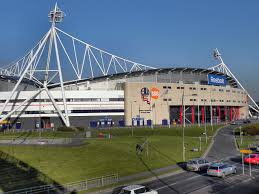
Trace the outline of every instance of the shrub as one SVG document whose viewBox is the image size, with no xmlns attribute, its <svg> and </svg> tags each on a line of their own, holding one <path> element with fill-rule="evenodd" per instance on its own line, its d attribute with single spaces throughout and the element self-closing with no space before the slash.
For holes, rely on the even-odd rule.
<svg viewBox="0 0 259 194">
<path fill-rule="evenodd" d="M 254 124 L 246 126 L 243 130 L 244 134 L 251 135 L 259 135 L 259 125 L 257 124 Z"/>
<path fill-rule="evenodd" d="M 76 127 L 77 131 L 83 132 L 84 131 L 84 127 L 78 126 L 80 127 Z"/>
<path fill-rule="evenodd" d="M 61 126 L 63 127 L 59 127 L 58 126 L 57 131 L 68 132 L 74 132 L 75 130 L 75 129 L 71 127 Z"/>
<path fill-rule="evenodd" d="M 79 132 L 77 131 L 83 132 L 84 131 L 84 127 L 71 127 L 61 126 L 63 127 L 59 127 L 58 126 L 57 131 L 68 132 Z"/>
</svg>

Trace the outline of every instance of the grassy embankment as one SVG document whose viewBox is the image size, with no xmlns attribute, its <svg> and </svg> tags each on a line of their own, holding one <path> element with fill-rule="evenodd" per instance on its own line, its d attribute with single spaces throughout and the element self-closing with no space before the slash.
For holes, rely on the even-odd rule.
<svg viewBox="0 0 259 194">
<path fill-rule="evenodd" d="M 113 135 L 111 139 L 103 138 L 96 138 L 85 140 L 85 145 L 74 147 L 32 146 L 0 146 L 0 150 L 8 153 L 42 172 L 54 180 L 60 183 L 66 183 L 109 174 L 117 173 L 121 176 L 132 174 L 175 164 L 182 161 L 182 127 L 173 127 L 171 128 L 157 128 L 153 129 L 147 128 L 134 128 L 134 137 L 131 137 L 131 128 L 126 129 L 92 130 L 92 136 L 97 137 L 100 132 Z M 186 157 L 187 159 L 201 156 L 209 145 L 211 137 L 206 145 L 205 138 L 202 134 L 204 131 L 204 126 L 200 127 L 196 126 L 190 126 L 185 128 L 185 135 Z M 0 139 L 13 138 L 28 138 L 39 137 L 38 133 L 8 133 L 0 135 Z M 75 136 L 75 133 L 53 132 L 55 133 L 43 132 L 40 136 L 46 138 L 69 137 Z M 144 150 L 140 159 L 136 154 L 135 147 L 137 143 L 143 142 L 148 137 L 148 153 Z M 202 150 L 198 152 L 192 152 L 192 148 L 199 148 L 199 136 L 202 136 Z M 208 136 L 212 136 L 218 126 L 212 130 L 208 125 L 207 130 Z"/>
<path fill-rule="evenodd" d="M 236 137 L 236 141 L 240 149 L 247 149 L 252 146 L 258 144 L 259 144 L 259 123 L 255 123 L 257 124 L 252 124 L 246 125 L 241 128 L 242 136 L 242 142 L 241 139 L 240 132 L 240 128 L 237 128 L 235 131 Z"/>
</svg>

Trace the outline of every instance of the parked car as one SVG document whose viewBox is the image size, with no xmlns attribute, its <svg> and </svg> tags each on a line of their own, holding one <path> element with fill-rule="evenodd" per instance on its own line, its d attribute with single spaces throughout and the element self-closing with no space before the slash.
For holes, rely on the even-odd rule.
<svg viewBox="0 0 259 194">
<path fill-rule="evenodd" d="M 246 119 L 242 122 L 245 124 L 251 123 L 252 122 L 248 119 Z"/>
<path fill-rule="evenodd" d="M 206 160 L 202 158 L 196 158 L 198 159 L 193 159 L 188 161 L 186 165 L 186 169 L 192 171 L 198 171 L 207 170 L 207 168 L 208 168 L 210 164 L 211 163 Z"/>
<path fill-rule="evenodd" d="M 244 123 L 244 121 L 242 120 L 237 120 L 233 121 L 229 124 L 234 125 L 240 125 Z"/>
<path fill-rule="evenodd" d="M 158 192 L 154 190 L 150 189 L 145 186 L 141 185 L 131 185 L 123 188 L 122 189 L 119 194 L 158 194 Z"/>
<path fill-rule="evenodd" d="M 248 163 L 253 164 L 254 164 L 258 165 L 259 163 L 259 154 L 250 154 L 250 156 L 248 155 L 244 157 L 244 162 L 250 164 Z"/>
<path fill-rule="evenodd" d="M 207 174 L 211 176 L 215 176 L 224 178 L 227 175 L 231 174 L 235 174 L 237 173 L 237 169 L 236 166 L 230 164 L 224 163 L 215 163 L 211 165 L 210 165 L 208 169 L 207 170 Z"/>
</svg>

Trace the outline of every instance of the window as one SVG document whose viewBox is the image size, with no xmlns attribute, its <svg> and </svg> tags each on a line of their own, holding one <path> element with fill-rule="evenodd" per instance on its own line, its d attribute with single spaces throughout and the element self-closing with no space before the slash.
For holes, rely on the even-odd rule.
<svg viewBox="0 0 259 194">
<path fill-rule="evenodd" d="M 226 90 L 226 92 L 230 92 L 230 90 Z"/>
<path fill-rule="evenodd" d="M 95 110 L 71 110 L 71 113 L 101 113 L 116 112 L 124 112 L 124 110 L 122 109 L 99 109 Z"/>
<path fill-rule="evenodd" d="M 120 194 L 131 194 L 131 191 L 125 190 L 123 190 L 123 192 L 122 190 Z"/>
<path fill-rule="evenodd" d="M 184 89 L 184 87 L 181 87 L 181 89 Z"/>
<path fill-rule="evenodd" d="M 168 87 L 164 86 L 163 85 L 163 89 L 166 89 Z"/>
<path fill-rule="evenodd" d="M 109 101 L 124 101 L 124 99 L 122 98 L 109 98 Z"/>
<path fill-rule="evenodd" d="M 180 87 L 177 87 L 177 89 L 180 89 Z"/>
<path fill-rule="evenodd" d="M 145 188 L 141 188 L 136 190 L 133 192 L 136 194 L 141 194 L 146 192 L 146 189 Z"/>
<path fill-rule="evenodd" d="M 167 101 L 167 99 L 163 99 L 163 101 Z"/>
<path fill-rule="evenodd" d="M 168 101 L 172 101 L 172 99 L 168 99 Z"/>
<path fill-rule="evenodd" d="M 168 86 L 168 89 L 171 89 L 171 86 Z"/>
</svg>

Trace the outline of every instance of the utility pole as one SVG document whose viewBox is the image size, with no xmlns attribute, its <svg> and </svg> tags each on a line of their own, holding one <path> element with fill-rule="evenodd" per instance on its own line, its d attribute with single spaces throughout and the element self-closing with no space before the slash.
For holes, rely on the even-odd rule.
<svg viewBox="0 0 259 194">
<path fill-rule="evenodd" d="M 205 124 L 204 122 L 205 126 L 205 135 L 206 145 L 207 143 L 207 132 L 206 119 L 206 111 L 205 100 L 204 103 L 204 112 L 205 116 L 204 114 L 205 118 Z"/>
<path fill-rule="evenodd" d="M 242 127 L 241 126 L 239 127 L 240 131 L 240 143 L 242 146 L 243 140 L 242 131 Z"/>
<path fill-rule="evenodd" d="M 182 124 L 182 147 L 183 161 L 185 161 L 185 142 L 184 144 L 185 139 L 184 138 L 185 134 L 184 130 L 185 126 L 185 115 L 184 116 L 182 115 L 183 116 L 183 120 L 184 120 Z M 182 109 L 184 115 L 185 113 L 184 102 L 184 91 L 183 89 L 182 98 Z"/>
</svg>

